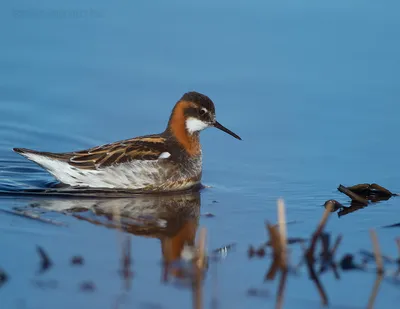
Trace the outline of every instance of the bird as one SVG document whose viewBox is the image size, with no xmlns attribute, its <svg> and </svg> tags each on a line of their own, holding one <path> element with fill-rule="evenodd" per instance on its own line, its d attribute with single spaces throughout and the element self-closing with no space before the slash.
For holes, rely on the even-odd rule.
<svg viewBox="0 0 400 309">
<path fill-rule="evenodd" d="M 178 191 L 190 189 L 201 184 L 202 173 L 202 151 L 199 136 L 201 131 L 209 127 L 214 127 L 240 140 L 239 136 L 219 123 L 216 119 L 215 106 L 212 100 L 207 96 L 195 91 L 184 93 L 173 108 L 166 129 L 160 134 L 146 135 L 98 146 L 84 150 L 62 153 L 55 153 L 38 151 L 22 148 L 12 148 L 15 152 L 34 162 L 46 170 L 62 184 L 75 188 L 116 189 L 131 190 L 144 193 Z"/>
</svg>

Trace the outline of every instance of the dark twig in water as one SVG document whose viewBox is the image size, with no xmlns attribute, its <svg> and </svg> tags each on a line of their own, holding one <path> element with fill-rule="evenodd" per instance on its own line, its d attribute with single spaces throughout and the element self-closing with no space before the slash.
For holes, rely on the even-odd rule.
<svg viewBox="0 0 400 309">
<path fill-rule="evenodd" d="M 250 296 L 265 298 L 267 298 L 271 295 L 270 294 L 268 290 L 263 290 L 254 288 L 250 288 L 249 290 L 248 288 L 247 295 Z"/>
<path fill-rule="evenodd" d="M 354 201 L 356 201 L 361 204 L 364 205 L 368 205 L 368 200 L 367 200 L 364 198 L 353 192 L 346 187 L 342 185 L 339 185 L 338 190 L 343 193 L 347 195 L 349 197 Z"/>
<path fill-rule="evenodd" d="M 122 267 L 121 271 L 123 280 L 124 281 L 125 289 L 128 290 L 131 288 L 131 281 L 133 276 L 133 272 L 131 270 L 131 245 L 130 236 L 128 235 L 124 236 L 121 232 L 120 237 L 120 241 L 122 250 L 121 255 L 121 261 Z M 118 230 L 122 231 L 121 216 L 119 208 L 115 207 L 113 213 L 113 220 L 115 223 Z"/>
<path fill-rule="evenodd" d="M 300 259 L 300 260 L 296 266 L 295 267 L 295 271 L 297 272 L 304 263 L 306 255 L 307 248 L 305 244 L 303 243 L 301 243 L 301 247 L 303 254 Z"/>
<path fill-rule="evenodd" d="M 52 265 L 52 262 L 49 257 L 46 253 L 42 247 L 38 246 L 36 248 L 41 260 L 41 264 L 40 268 L 39 273 L 42 273 L 49 269 Z"/>
<path fill-rule="evenodd" d="M 396 238 L 396 242 L 398 249 L 399 259 L 400 257 L 400 238 Z"/>
<path fill-rule="evenodd" d="M 71 259 L 71 265 L 84 265 L 84 258 L 81 256 L 73 256 Z"/>
<path fill-rule="evenodd" d="M 398 268 L 395 274 L 395 276 L 398 276 L 400 273 L 400 238 L 396 238 L 396 242 L 398 250 L 398 256 L 399 256 L 397 260 Z"/>
<path fill-rule="evenodd" d="M 354 263 L 354 256 L 351 254 L 347 254 L 341 259 L 340 264 L 341 269 L 345 271 L 352 270 L 360 270 L 364 268 Z"/>
<path fill-rule="evenodd" d="M 320 237 L 322 245 L 322 252 L 320 253 L 321 261 L 322 259 L 321 263 L 319 273 L 326 271 L 331 262 L 330 247 L 330 234 L 328 233 L 321 233 Z"/>
<path fill-rule="evenodd" d="M 255 256 L 262 258 L 266 255 L 266 251 L 264 247 L 263 246 L 257 249 L 250 245 L 248 251 L 248 257 L 251 258 Z"/>
<path fill-rule="evenodd" d="M 316 230 L 312 236 L 310 246 L 307 252 L 308 255 L 313 258 L 313 255 L 310 254 L 314 254 L 316 245 L 319 238 L 326 224 L 330 214 L 332 207 L 331 205 L 327 205 L 327 206 L 323 214 L 323 216 Z"/>
<path fill-rule="evenodd" d="M 396 228 L 400 227 L 400 223 L 395 223 L 393 224 L 382 226 L 382 228 Z"/>
<path fill-rule="evenodd" d="M 162 248 L 164 256 L 163 261 L 162 273 L 161 282 L 166 283 L 169 281 L 169 275 L 171 263 L 169 259 L 165 258 L 165 256 L 171 256 L 171 253 L 172 243 L 170 238 L 165 238 L 167 239 L 164 239 Z"/>
<path fill-rule="evenodd" d="M 272 247 L 272 243 L 271 240 L 269 240 L 266 242 L 258 248 L 254 248 L 251 244 L 249 247 L 248 252 L 248 257 L 251 258 L 255 256 L 262 258 L 265 257 L 266 253 L 267 247 Z M 299 243 L 302 247 L 307 240 L 304 238 L 294 237 L 291 237 L 287 238 L 286 243 L 288 245 L 296 244 Z M 277 227 L 277 225 L 272 225 L 273 227 Z"/>
<path fill-rule="evenodd" d="M 316 285 L 321 298 L 322 304 L 322 305 L 327 306 L 328 304 L 328 299 L 325 291 L 315 271 L 313 263 L 306 259 L 310 278 L 314 281 Z"/>
<path fill-rule="evenodd" d="M 338 215 L 339 219 L 341 217 L 349 214 L 364 208 L 365 207 L 369 206 L 368 205 L 364 205 L 357 202 L 352 201 L 350 207 L 343 207 L 338 211 Z"/>
<path fill-rule="evenodd" d="M 131 286 L 131 280 L 133 276 L 133 274 L 131 270 L 131 263 L 132 265 L 131 258 L 131 244 L 129 236 L 127 236 L 123 242 L 122 247 L 122 274 L 125 282 L 125 286 L 126 290 L 129 290 Z"/>
<path fill-rule="evenodd" d="M 305 243 L 307 240 L 308 239 L 297 237 L 288 237 L 286 242 L 288 246 L 289 245 L 300 243 L 301 245 L 301 243 Z M 269 241 L 265 243 L 265 246 L 271 246 L 271 242 Z"/>
<path fill-rule="evenodd" d="M 315 260 L 314 255 L 317 242 L 326 224 L 333 207 L 333 204 L 327 204 L 323 216 L 317 228 L 312 237 L 310 245 L 306 252 L 306 260 L 309 272 L 309 276 L 315 283 L 321 297 L 322 303 L 324 306 L 328 306 L 328 299 L 323 287 L 316 273 L 314 268 Z"/>
<path fill-rule="evenodd" d="M 219 264 L 218 263 L 214 263 L 213 266 L 212 271 L 213 269 L 212 280 L 212 288 L 211 303 L 210 305 L 211 309 L 218 309 L 219 307 L 220 301 L 219 303 L 218 280 L 218 270 L 217 268 Z"/>
<path fill-rule="evenodd" d="M 333 271 L 336 279 L 340 279 L 339 273 L 338 273 L 336 265 L 334 261 L 334 256 L 337 249 L 341 241 L 342 237 L 340 234 L 337 238 L 331 250 L 330 247 L 330 234 L 324 233 L 322 233 L 320 237 L 321 237 L 322 245 L 322 251 L 320 255 L 321 257 L 321 264 L 319 272 L 320 274 L 324 272 L 328 269 L 331 268 Z"/>
<path fill-rule="evenodd" d="M 337 237 L 333 247 L 331 251 L 331 266 L 335 275 L 336 279 L 340 279 L 339 273 L 338 273 L 337 269 L 336 264 L 334 261 L 336 251 L 340 244 L 342 239 L 342 235 L 340 233 L 338 237 Z"/>
<path fill-rule="evenodd" d="M 337 237 L 335 242 L 332 248 L 331 253 L 333 255 L 335 254 L 341 242 L 342 238 L 343 238 L 341 234 L 340 233 L 338 237 Z"/>
<path fill-rule="evenodd" d="M 397 194 L 393 194 L 392 192 L 378 184 L 374 183 L 370 184 L 367 183 L 363 184 L 359 184 L 346 188 L 353 192 L 359 195 L 365 196 L 368 199 L 373 200 L 378 199 L 376 200 L 388 199 L 393 196 L 397 196 Z"/>
<path fill-rule="evenodd" d="M 95 284 L 94 283 L 90 281 L 85 281 L 87 282 L 82 282 L 80 286 L 80 290 L 84 292 L 94 292 L 96 288 Z"/>
<path fill-rule="evenodd" d="M 5 272 L 4 270 L 0 269 L 0 287 L 4 285 L 8 280 L 8 276 Z"/>
<path fill-rule="evenodd" d="M 366 251 L 368 250 L 359 250 L 359 254 L 361 254 L 366 261 L 374 261 L 376 260 L 374 252 Z M 394 263 L 397 261 L 391 257 L 384 255 L 381 254 L 381 256 L 383 263 Z"/>
</svg>

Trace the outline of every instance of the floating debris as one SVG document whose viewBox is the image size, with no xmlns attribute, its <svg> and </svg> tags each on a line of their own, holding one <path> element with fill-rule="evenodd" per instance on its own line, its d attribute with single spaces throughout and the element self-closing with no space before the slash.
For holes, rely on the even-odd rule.
<svg viewBox="0 0 400 309">
<path fill-rule="evenodd" d="M 268 290 L 264 289 L 250 288 L 249 290 L 248 288 L 247 295 L 249 296 L 256 297 L 267 298 L 271 296 L 270 292 Z"/>
<path fill-rule="evenodd" d="M 256 249 L 252 246 L 250 246 L 248 250 L 248 257 L 251 258 L 255 256 L 262 258 L 266 255 L 266 251 L 265 247 L 261 247 L 257 249 Z"/>
<path fill-rule="evenodd" d="M 340 264 L 341 269 L 345 271 L 352 270 L 358 270 L 362 269 L 362 267 L 354 263 L 354 256 L 351 254 L 347 254 L 341 259 Z"/>
<path fill-rule="evenodd" d="M 222 247 L 215 249 L 211 252 L 215 253 L 219 253 L 228 252 L 234 249 L 235 247 L 236 249 L 236 243 L 233 243 L 226 245 Z"/>
<path fill-rule="evenodd" d="M 6 274 L 4 270 L 0 269 L 0 287 L 2 287 L 8 280 L 9 279 L 7 274 Z"/>
<path fill-rule="evenodd" d="M 375 183 L 370 184 L 359 184 L 352 186 L 348 187 L 342 186 L 344 185 L 339 185 L 338 190 L 351 198 L 353 202 L 356 202 L 363 205 L 367 205 L 369 200 L 373 202 L 377 202 L 382 200 L 386 200 L 394 196 L 399 195 L 393 193 L 387 189 Z"/>
<path fill-rule="evenodd" d="M 394 224 L 383 226 L 381 227 L 383 228 L 387 228 L 400 227 L 400 223 L 396 223 Z"/>
<path fill-rule="evenodd" d="M 351 191 L 360 195 L 368 197 L 369 199 L 373 199 L 374 196 L 387 197 L 397 196 L 397 194 L 393 194 L 392 192 L 376 183 L 371 183 L 373 184 L 360 184 L 349 187 L 347 188 Z"/>
<path fill-rule="evenodd" d="M 352 191 L 348 188 L 342 185 L 339 185 L 338 190 L 343 193 L 345 194 L 352 199 L 352 201 L 358 202 L 359 204 L 364 205 L 368 205 L 368 200 L 364 198 L 356 193 Z"/>
<path fill-rule="evenodd" d="M 366 262 L 371 261 L 375 261 L 375 254 L 372 252 L 365 250 L 359 250 L 359 254 L 362 255 Z M 384 263 L 394 263 L 397 261 L 393 258 L 389 257 L 385 255 L 381 255 Z"/>
<path fill-rule="evenodd" d="M 303 243 L 307 241 L 307 239 L 298 237 L 290 237 L 288 238 L 287 239 L 287 245 L 290 245 L 299 243 Z M 272 245 L 270 241 L 269 241 L 265 243 L 265 246 L 270 246 Z"/>
<path fill-rule="evenodd" d="M 71 265 L 84 265 L 85 262 L 83 257 L 81 256 L 73 256 L 71 259 Z"/>
<path fill-rule="evenodd" d="M 207 213 L 202 214 L 202 216 L 209 218 L 215 217 L 215 215 L 209 212 L 205 212 Z"/>
<path fill-rule="evenodd" d="M 236 243 L 232 243 L 227 245 L 216 249 L 212 251 L 212 253 L 214 256 L 218 256 L 222 258 L 225 258 L 228 254 L 228 253 L 236 248 Z"/>
<path fill-rule="evenodd" d="M 38 246 L 36 248 L 39 255 L 41 259 L 41 263 L 39 273 L 43 273 L 44 272 L 50 268 L 51 268 L 52 264 L 52 263 L 49 257 L 46 253 L 42 247 Z"/>
<path fill-rule="evenodd" d="M 260 247 L 255 253 L 257 256 L 261 258 L 265 256 L 266 254 L 266 249 L 262 247 Z"/>
<path fill-rule="evenodd" d="M 339 202 L 335 200 L 327 200 L 324 205 L 325 207 L 329 202 L 333 207 L 332 211 L 335 212 L 339 210 L 338 215 L 340 217 L 348 214 L 363 208 L 369 205 L 369 201 L 375 203 L 381 201 L 387 200 L 393 196 L 399 195 L 393 193 L 387 189 L 375 183 L 371 184 L 358 184 L 353 186 L 347 187 L 339 184 L 338 190 L 348 196 L 351 200 L 351 206 L 344 206 Z"/>
<path fill-rule="evenodd" d="M 87 282 L 82 282 L 80 285 L 80 290 L 83 292 L 94 292 L 96 289 L 96 287 L 94 283 L 90 281 L 85 281 Z"/>
<path fill-rule="evenodd" d="M 400 238 L 398 238 L 397 237 L 396 242 L 398 249 L 398 254 L 399 256 L 397 260 L 396 259 L 398 266 L 398 268 L 395 274 L 396 278 L 400 273 Z"/>
</svg>

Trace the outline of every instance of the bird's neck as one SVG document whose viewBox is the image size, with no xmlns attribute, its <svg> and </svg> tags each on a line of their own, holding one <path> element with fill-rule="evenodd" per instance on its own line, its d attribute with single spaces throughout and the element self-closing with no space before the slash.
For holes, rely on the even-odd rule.
<svg viewBox="0 0 400 309">
<path fill-rule="evenodd" d="M 184 112 L 184 110 L 192 103 L 188 102 L 178 102 L 173 110 L 170 118 L 168 124 L 167 130 L 185 150 L 190 156 L 195 156 L 201 154 L 201 149 L 199 137 L 199 132 L 189 133 L 186 124 L 186 118 Z"/>
</svg>

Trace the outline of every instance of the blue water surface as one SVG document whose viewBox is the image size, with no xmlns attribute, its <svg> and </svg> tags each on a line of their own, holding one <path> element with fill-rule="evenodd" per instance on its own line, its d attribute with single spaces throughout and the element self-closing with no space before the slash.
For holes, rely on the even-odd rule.
<svg viewBox="0 0 400 309">
<path fill-rule="evenodd" d="M 35 1 L 18 0 L 0 2 L 0 189 L 48 188 L 55 180 L 39 167 L 11 151 L 14 146 L 54 152 L 77 150 L 136 136 L 164 131 L 172 106 L 186 91 L 195 90 L 208 95 L 215 102 L 218 121 L 242 137 L 241 142 L 213 128 L 202 133 L 204 164 L 203 183 L 208 187 L 201 192 L 200 214 L 213 213 L 214 217 L 200 216 L 198 226 L 206 227 L 209 250 L 235 242 L 237 248 L 221 262 L 211 264 L 203 285 L 203 308 L 211 308 L 217 301 L 219 308 L 255 308 L 275 306 L 276 282 L 263 282 L 270 260 L 247 258 L 248 245 L 260 245 L 266 238 L 264 221 L 277 222 L 276 202 L 281 196 L 285 200 L 287 215 L 289 236 L 308 238 L 322 215 L 324 201 L 335 198 L 348 206 L 348 198 L 338 192 L 336 186 L 375 182 L 400 193 L 399 99 L 400 95 L 400 26 L 398 1 L 339 0 L 335 1 L 205 1 L 193 3 L 185 1 L 141 1 L 47 0 Z M 121 234 L 114 230 L 55 211 L 42 211 L 44 217 L 66 224 L 61 227 L 0 212 L 0 266 L 10 277 L 0 289 L 0 308 L 191 308 L 193 292 L 174 283 L 162 283 L 162 238 L 131 235 L 134 278 L 130 291 L 125 291 L 119 275 Z M 399 198 L 393 198 L 342 217 L 332 214 L 327 229 L 334 237 L 341 233 L 344 237 L 337 254 L 337 260 L 346 253 L 372 249 L 369 230 L 376 227 L 382 252 L 397 258 L 395 240 L 400 230 L 380 227 L 399 222 Z M 375 280 L 375 273 L 341 273 L 341 281 L 328 272 L 322 279 L 332 308 L 365 308 Z M 284 308 L 320 308 L 320 298 L 304 267 L 299 274 L 288 278 Z M 0 209 L 57 209 L 64 205 L 56 197 L 0 196 Z M 375 308 L 397 308 L 399 287 L 384 279 L 375 303 Z M 38 275 L 39 257 L 35 251 L 37 245 L 46 249 L 54 264 L 48 272 Z M 77 254 L 84 256 L 86 263 L 81 268 L 68 265 L 70 257 Z M 270 297 L 248 297 L 249 288 L 267 289 Z M 95 292 L 83 292 L 78 287 L 87 280 L 96 284 Z M 57 280 L 57 287 L 40 287 L 37 280 Z M 298 264 L 301 250 L 296 249 L 292 257 L 292 264 Z M 95 199 L 90 207 L 102 204 Z"/>
</svg>

